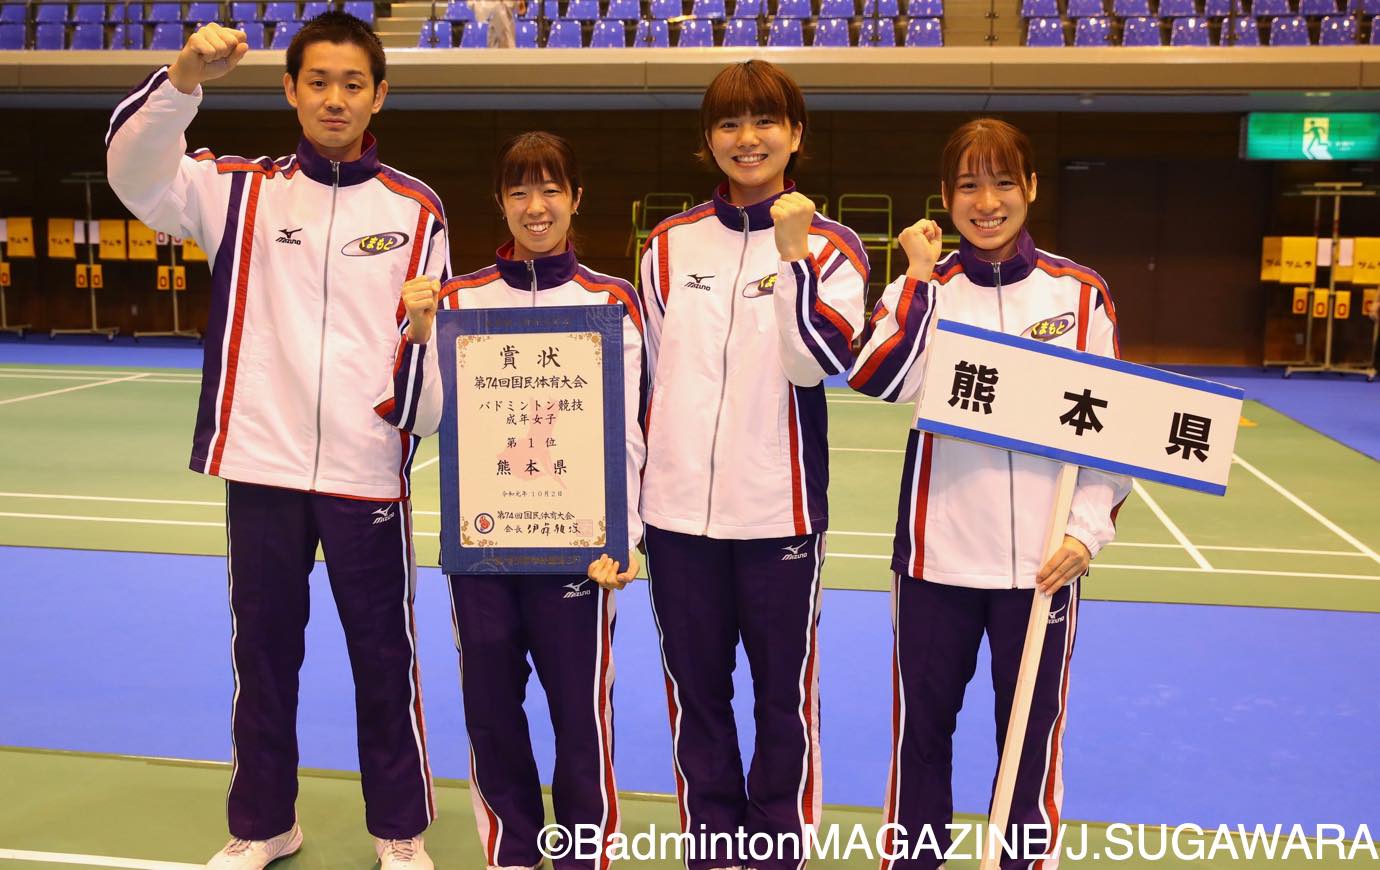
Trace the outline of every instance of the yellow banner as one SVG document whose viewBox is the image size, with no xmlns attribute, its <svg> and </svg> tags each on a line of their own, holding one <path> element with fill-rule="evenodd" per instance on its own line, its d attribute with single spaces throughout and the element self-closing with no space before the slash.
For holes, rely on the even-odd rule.
<svg viewBox="0 0 1380 870">
<path fill-rule="evenodd" d="M 1282 237 L 1263 237 L 1260 273 L 1260 281 L 1279 281 L 1282 251 Z"/>
<path fill-rule="evenodd" d="M 157 261 L 156 240 L 156 234 L 154 230 L 138 220 L 128 220 L 128 231 L 129 257 L 130 261 Z"/>
<path fill-rule="evenodd" d="M 1312 318 L 1317 319 L 1326 318 L 1328 311 L 1328 297 L 1329 293 L 1327 289 L 1314 289 L 1312 296 Z"/>
<path fill-rule="evenodd" d="M 86 264 L 75 264 L 75 286 L 79 289 L 84 289 L 88 288 L 88 273 Z"/>
<path fill-rule="evenodd" d="M 1351 291 L 1335 290 L 1333 305 L 1333 315 L 1334 319 L 1347 319 L 1350 315 L 1350 311 Z"/>
<path fill-rule="evenodd" d="M 1317 249 L 1317 239 L 1311 237 L 1282 237 L 1281 253 L 1280 281 L 1290 283 L 1313 283 L 1315 276 L 1315 261 Z"/>
<path fill-rule="evenodd" d="M 160 291 L 166 291 L 170 289 L 171 281 L 171 267 L 167 266 L 157 266 L 156 289 Z"/>
<path fill-rule="evenodd" d="M 1293 291 L 1292 309 L 1292 313 L 1298 315 L 1303 315 L 1308 313 L 1308 300 L 1311 288 L 1305 287 L 1295 287 Z"/>
<path fill-rule="evenodd" d="M 95 289 L 103 289 L 103 267 L 100 263 L 90 266 L 91 271 L 90 278 L 91 287 Z"/>
<path fill-rule="evenodd" d="M 47 256 L 52 259 L 75 259 L 75 220 L 68 218 L 49 218 L 48 223 Z"/>
<path fill-rule="evenodd" d="M 1369 317 L 1373 316 L 1378 302 L 1380 302 L 1380 288 L 1368 288 L 1363 291 L 1363 306 L 1362 311 L 1363 315 Z"/>
<path fill-rule="evenodd" d="M 128 258 L 126 247 L 126 220 L 108 220 L 104 219 L 99 221 L 100 242 L 99 257 L 104 260 L 124 260 Z"/>
<path fill-rule="evenodd" d="M 33 219 L 29 217 L 7 217 L 7 228 L 8 255 L 11 259 L 26 258 L 33 258 L 35 254 Z"/>
<path fill-rule="evenodd" d="M 7 287 L 11 286 L 11 268 L 9 262 L 0 262 L 0 287 Z"/>
<path fill-rule="evenodd" d="M 172 282 L 174 291 L 184 291 L 186 288 L 186 270 L 184 266 L 178 265 L 173 268 Z"/>
<path fill-rule="evenodd" d="M 207 256 L 205 252 L 197 243 L 194 239 L 189 237 L 182 240 L 182 246 L 181 259 L 185 262 L 203 262 L 207 261 Z"/>
<path fill-rule="evenodd" d="M 1364 284 L 1373 284 L 1380 283 L 1380 238 L 1374 237 L 1358 237 L 1355 241 L 1352 278 L 1353 283 Z"/>
</svg>

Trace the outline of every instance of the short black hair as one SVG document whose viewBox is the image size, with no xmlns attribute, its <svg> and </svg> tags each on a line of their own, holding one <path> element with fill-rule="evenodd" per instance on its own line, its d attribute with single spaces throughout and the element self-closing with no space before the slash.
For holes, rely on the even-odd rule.
<svg viewBox="0 0 1380 870">
<path fill-rule="evenodd" d="M 367 23 L 353 15 L 342 11 L 330 10 L 310 19 L 293 38 L 286 52 L 286 71 L 295 83 L 300 73 L 305 49 L 308 45 L 323 41 L 338 44 L 356 44 L 368 55 L 375 87 L 385 79 L 386 61 L 384 50 L 378 37 Z"/>
</svg>

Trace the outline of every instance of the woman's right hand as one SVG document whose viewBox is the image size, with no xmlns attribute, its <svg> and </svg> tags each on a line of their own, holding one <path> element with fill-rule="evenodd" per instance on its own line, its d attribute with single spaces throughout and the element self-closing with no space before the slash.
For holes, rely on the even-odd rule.
<svg viewBox="0 0 1380 870">
<path fill-rule="evenodd" d="M 423 344 L 429 341 L 439 299 L 440 283 L 437 279 L 427 276 L 419 276 L 406 282 L 401 289 L 401 298 L 409 321 L 408 340 L 415 344 Z"/>
<path fill-rule="evenodd" d="M 934 220 L 922 219 L 901 232 L 897 240 L 907 256 L 909 263 L 906 273 L 906 277 L 919 281 L 928 281 L 942 252 L 942 230 Z"/>
</svg>

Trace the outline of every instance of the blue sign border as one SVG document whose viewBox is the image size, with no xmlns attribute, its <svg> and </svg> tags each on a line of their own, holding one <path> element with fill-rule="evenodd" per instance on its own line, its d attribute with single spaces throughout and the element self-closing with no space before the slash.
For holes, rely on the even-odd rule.
<svg viewBox="0 0 1380 870">
<path fill-rule="evenodd" d="M 625 308 L 621 305 L 441 310 L 437 313 L 436 328 L 444 401 L 440 432 L 441 502 L 441 569 L 448 574 L 585 574 L 589 564 L 605 552 L 626 566 L 627 516 L 626 461 L 622 322 Z M 459 521 L 463 514 L 459 499 L 459 463 L 463 460 L 457 448 L 459 436 L 454 381 L 456 340 L 459 336 L 516 333 L 561 333 L 594 331 L 603 335 L 603 359 L 606 546 L 601 548 L 517 547 L 462 548 L 458 539 Z"/>
<path fill-rule="evenodd" d="M 1000 448 L 1167 484 L 1219 496 L 1225 494 L 1226 486 L 1152 469 L 984 432 L 920 417 L 915 424 L 915 428 Z M 1244 389 L 1119 360 L 981 328 L 941 318 L 936 329 L 1043 354 L 1239 400 L 1244 399 Z"/>
</svg>

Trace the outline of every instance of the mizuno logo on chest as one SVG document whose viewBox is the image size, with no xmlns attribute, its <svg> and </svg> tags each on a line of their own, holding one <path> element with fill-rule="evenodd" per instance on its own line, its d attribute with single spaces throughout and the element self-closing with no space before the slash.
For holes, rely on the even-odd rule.
<svg viewBox="0 0 1380 870">
<path fill-rule="evenodd" d="M 280 229 L 278 233 L 282 234 L 274 241 L 281 244 L 302 245 L 302 240 L 294 238 L 294 235 L 302 230 L 302 227 L 294 229 Z"/>
<path fill-rule="evenodd" d="M 709 291 L 713 289 L 703 282 L 716 276 L 712 274 L 706 275 L 698 275 L 691 273 L 687 275 L 690 279 L 684 286 L 688 288 Z"/>
</svg>

